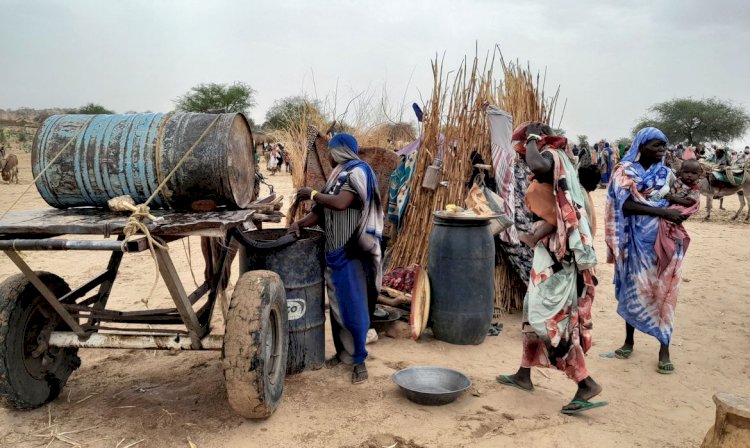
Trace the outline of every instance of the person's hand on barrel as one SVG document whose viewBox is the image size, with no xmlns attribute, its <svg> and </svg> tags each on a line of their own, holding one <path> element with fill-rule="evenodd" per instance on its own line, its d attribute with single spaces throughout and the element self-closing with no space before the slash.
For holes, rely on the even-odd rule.
<svg viewBox="0 0 750 448">
<path fill-rule="evenodd" d="M 308 187 L 305 187 L 298 190 L 296 196 L 296 200 L 298 201 L 307 200 L 311 199 L 311 195 L 313 191 L 313 189 Z"/>
<path fill-rule="evenodd" d="M 292 233 L 296 235 L 297 237 L 301 237 L 301 229 L 299 223 L 299 221 L 294 221 L 289 227 L 287 231 L 287 233 L 292 234 Z"/>
</svg>

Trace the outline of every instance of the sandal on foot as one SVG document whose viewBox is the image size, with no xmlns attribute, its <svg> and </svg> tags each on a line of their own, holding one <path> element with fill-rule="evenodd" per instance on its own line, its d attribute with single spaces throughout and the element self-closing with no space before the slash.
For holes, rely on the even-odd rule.
<svg viewBox="0 0 750 448">
<path fill-rule="evenodd" d="M 579 406 L 575 409 L 561 409 L 561 413 L 568 415 L 576 414 L 595 408 L 602 407 L 608 405 L 608 401 L 593 402 L 573 400 L 566 406 Z"/>
<path fill-rule="evenodd" d="M 358 364 L 353 367 L 352 376 L 352 384 L 358 384 L 364 382 L 368 379 L 368 374 L 367 369 L 364 363 L 362 364 Z"/>
<path fill-rule="evenodd" d="M 614 351 L 616 359 L 628 359 L 632 354 L 634 349 L 630 349 L 620 348 Z"/>
<path fill-rule="evenodd" d="M 342 362 L 340 358 L 336 355 L 329 359 L 324 362 L 324 365 L 326 369 L 331 369 L 337 366 Z"/>
<path fill-rule="evenodd" d="M 661 374 L 670 374 L 674 373 L 675 369 L 673 363 L 670 361 L 659 361 L 658 365 L 657 372 Z"/>
<path fill-rule="evenodd" d="M 499 384 L 514 387 L 526 392 L 532 392 L 534 389 L 533 385 L 531 388 L 526 388 L 514 382 L 512 378 L 508 375 L 500 375 L 496 377 L 496 380 Z"/>
</svg>

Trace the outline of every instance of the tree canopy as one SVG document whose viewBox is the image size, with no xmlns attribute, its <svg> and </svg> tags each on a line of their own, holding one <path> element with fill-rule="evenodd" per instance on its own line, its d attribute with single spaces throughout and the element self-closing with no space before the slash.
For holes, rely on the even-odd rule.
<svg viewBox="0 0 750 448">
<path fill-rule="evenodd" d="M 624 145 L 625 148 L 629 148 L 632 143 L 632 139 L 628 137 L 623 137 L 618 139 L 614 141 L 614 146 L 619 148 L 620 144 Z"/>
<path fill-rule="evenodd" d="M 106 108 L 99 104 L 93 103 L 89 103 L 84 106 L 80 108 L 72 110 L 72 113 L 83 114 L 114 114 L 115 112 Z"/>
<path fill-rule="evenodd" d="M 323 121 L 323 115 L 321 111 L 319 102 L 308 99 L 302 96 L 290 96 L 275 101 L 272 107 L 267 111 L 263 128 L 270 130 L 290 130 L 299 126 L 302 122 L 315 123 Z"/>
<path fill-rule="evenodd" d="M 174 101 L 177 110 L 185 112 L 203 112 L 222 111 L 230 113 L 246 113 L 256 105 L 255 97 L 256 91 L 247 84 L 240 82 L 235 82 L 231 84 L 206 83 L 197 85 L 192 88 L 185 94 Z"/>
<path fill-rule="evenodd" d="M 727 143 L 744 135 L 750 125 L 750 117 L 745 109 L 729 102 L 714 98 L 696 100 L 689 98 L 680 98 L 656 104 L 649 109 L 650 115 L 643 118 L 634 129 L 634 133 L 644 127 L 650 126 L 657 127 L 675 142 L 686 142 L 691 145 L 700 143 L 711 142 Z"/>
</svg>

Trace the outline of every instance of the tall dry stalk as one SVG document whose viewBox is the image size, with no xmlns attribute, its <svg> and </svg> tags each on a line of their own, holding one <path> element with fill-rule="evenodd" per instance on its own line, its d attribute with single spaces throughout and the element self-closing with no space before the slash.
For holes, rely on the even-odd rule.
<svg viewBox="0 0 750 448">
<path fill-rule="evenodd" d="M 432 211 L 444 209 L 450 203 L 464 205 L 469 187 L 467 183 L 472 171 L 471 154 L 475 151 L 489 164 L 491 160 L 491 142 L 485 110 L 487 104 L 493 104 L 511 113 L 516 125 L 526 121 L 541 121 L 549 123 L 554 113 L 559 91 L 548 100 L 544 95 L 544 81 L 539 86 L 540 76 L 534 78 L 529 67 L 524 68 L 518 63 L 506 63 L 497 47 L 492 54 L 488 53 L 481 67 L 477 54 L 472 61 L 465 58 L 456 71 L 446 72 L 441 61 L 432 60 L 433 80 L 433 91 L 425 110 L 422 130 L 423 142 L 419 153 L 412 184 L 410 201 L 405 214 L 402 230 L 393 249 L 391 267 L 402 267 L 417 264 L 425 266 L 427 262 L 429 237 L 432 226 Z M 497 266 L 495 274 L 496 298 L 495 302 L 496 314 L 521 307 L 525 286 L 505 260 Z M 421 187 L 426 169 L 439 156 L 443 162 L 442 180 L 448 184 L 434 191 Z M 494 78 L 494 67 L 498 58 L 502 69 L 503 78 L 500 82 Z"/>
</svg>

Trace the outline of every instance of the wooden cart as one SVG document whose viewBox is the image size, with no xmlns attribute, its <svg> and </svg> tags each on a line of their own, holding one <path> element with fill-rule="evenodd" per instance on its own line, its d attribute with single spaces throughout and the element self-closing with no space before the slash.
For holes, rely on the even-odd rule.
<svg viewBox="0 0 750 448">
<path fill-rule="evenodd" d="M 191 293 L 187 292 L 176 271 L 168 250 L 155 247 L 154 253 L 159 272 L 174 302 L 174 308 L 121 311 L 108 308 L 108 300 L 124 255 L 150 250 L 148 240 L 142 235 L 125 241 L 123 230 L 127 222 L 127 216 L 98 209 L 83 208 L 63 210 L 50 209 L 8 213 L 0 222 L 0 248 L 22 272 L 0 283 L 0 402 L 6 407 L 25 409 L 38 407 L 56 398 L 73 371 L 80 366 L 78 348 L 201 350 L 221 350 L 229 403 L 237 413 L 248 418 L 264 418 L 271 415 L 280 401 L 284 384 L 288 345 L 287 315 L 284 288 L 277 274 L 267 271 L 254 271 L 244 274 L 237 282 L 226 313 L 224 335 L 212 334 L 210 323 L 217 300 L 223 294 L 235 248 L 243 230 L 252 230 L 263 220 L 279 221 L 279 216 L 264 215 L 251 210 L 194 213 L 167 211 L 152 211 L 159 221 L 147 223 L 151 236 L 165 243 L 191 236 L 200 236 L 206 261 L 205 282 Z M 31 251 L 110 251 L 111 255 L 106 270 L 73 290 L 62 278 L 52 273 L 32 270 L 20 252 Z"/>
</svg>

